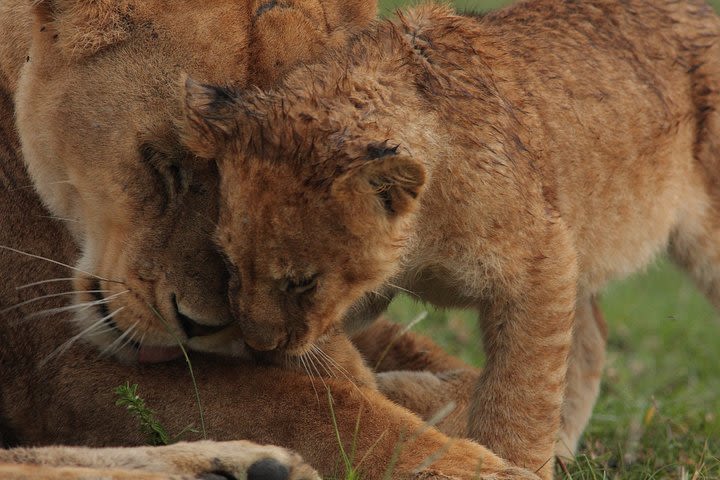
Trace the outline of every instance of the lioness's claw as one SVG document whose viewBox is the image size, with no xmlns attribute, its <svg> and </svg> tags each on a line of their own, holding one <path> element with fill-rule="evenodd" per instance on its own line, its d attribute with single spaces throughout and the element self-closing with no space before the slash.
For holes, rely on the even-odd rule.
<svg viewBox="0 0 720 480">
<path fill-rule="evenodd" d="M 288 480 L 290 472 L 287 467 L 283 464 L 272 458 L 268 458 L 256 462 L 249 467 L 247 474 L 248 480 Z"/>
</svg>

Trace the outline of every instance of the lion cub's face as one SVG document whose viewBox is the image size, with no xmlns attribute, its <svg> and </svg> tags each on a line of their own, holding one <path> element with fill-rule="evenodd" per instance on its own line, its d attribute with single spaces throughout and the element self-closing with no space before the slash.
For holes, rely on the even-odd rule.
<svg viewBox="0 0 720 480">
<path fill-rule="evenodd" d="M 414 160 L 400 153 L 400 148 L 389 143 L 357 138 L 348 142 L 306 115 L 285 116 L 279 103 L 258 93 L 252 106 L 228 91 L 199 85 L 188 81 L 186 96 L 189 142 L 198 154 L 218 158 L 220 167 L 222 200 L 217 238 L 231 265 L 230 297 L 241 326 L 244 341 L 255 350 L 266 351 L 278 350 L 297 355 L 302 354 L 331 329 L 338 326 L 347 310 L 366 293 L 378 288 L 395 270 L 424 179 L 424 168 Z"/>
</svg>

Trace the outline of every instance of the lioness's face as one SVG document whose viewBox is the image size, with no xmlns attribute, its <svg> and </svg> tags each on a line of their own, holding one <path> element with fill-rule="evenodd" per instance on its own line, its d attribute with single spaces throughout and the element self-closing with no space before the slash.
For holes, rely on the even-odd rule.
<svg viewBox="0 0 720 480">
<path fill-rule="evenodd" d="M 69 2 L 37 2 L 32 45 L 17 94 L 18 123 L 26 161 L 38 192 L 54 215 L 67 219 L 83 254 L 75 267 L 74 303 L 80 334 L 104 351 L 126 360 L 163 361 L 179 355 L 178 341 L 193 347 L 207 344 L 203 340 L 223 329 L 231 322 L 227 293 L 227 269 L 213 241 L 218 213 L 218 173 L 215 163 L 190 154 L 181 137 L 181 105 L 176 98 L 182 71 L 208 80 L 245 86 L 251 83 L 268 83 L 318 46 L 311 43 L 282 50 L 283 57 L 271 61 L 277 72 L 265 71 L 251 60 L 252 51 L 249 38 L 263 39 L 262 28 L 271 28 L 272 39 L 282 38 L 277 18 L 265 26 L 260 16 L 275 12 L 256 1 L 225 0 L 213 2 L 115 1 Z M 304 19 L 290 4 L 281 14 Z M 372 5 L 365 16 L 347 19 L 363 24 L 372 15 Z M 316 42 L 327 40 L 328 29 L 321 27 Z M 307 1 L 322 12 L 324 7 L 311 0 Z"/>
</svg>

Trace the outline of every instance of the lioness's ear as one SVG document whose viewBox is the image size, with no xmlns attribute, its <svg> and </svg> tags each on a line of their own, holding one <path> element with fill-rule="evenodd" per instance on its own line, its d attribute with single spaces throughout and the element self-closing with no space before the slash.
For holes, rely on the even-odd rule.
<svg viewBox="0 0 720 480">
<path fill-rule="evenodd" d="M 236 93 L 227 88 L 200 84 L 184 74 L 181 79 L 182 97 L 182 105 L 184 117 L 184 124 L 182 128 L 182 139 L 187 148 L 196 155 L 202 158 L 215 158 L 224 148 L 228 140 L 236 129 L 237 122 L 236 118 L 237 114 Z"/>
<path fill-rule="evenodd" d="M 392 218 L 412 212 L 417 207 L 418 198 L 425 184 L 426 178 L 426 171 L 424 166 L 414 158 L 398 153 L 398 147 L 389 147 L 384 144 L 369 144 L 367 148 L 368 155 L 367 160 L 347 173 L 345 178 L 341 179 L 341 183 L 358 193 L 363 193 L 372 195 L 385 214 Z"/>
<path fill-rule="evenodd" d="M 35 0 L 33 4 L 33 11 L 37 23 L 41 25 L 39 32 L 43 32 L 42 38 L 54 42 L 63 53 L 74 58 L 82 58 L 93 54 L 106 47 L 127 39 L 134 28 L 134 9 L 127 1 L 119 0 Z"/>
</svg>

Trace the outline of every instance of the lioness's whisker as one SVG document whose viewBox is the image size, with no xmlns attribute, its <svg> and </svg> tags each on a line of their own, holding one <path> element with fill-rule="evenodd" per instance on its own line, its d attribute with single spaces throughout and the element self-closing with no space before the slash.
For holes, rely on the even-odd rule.
<svg viewBox="0 0 720 480">
<path fill-rule="evenodd" d="M 116 310 L 92 323 L 91 325 L 69 339 L 58 347 L 45 358 L 39 365 L 43 366 L 51 359 L 62 354 L 66 351 L 78 340 L 100 326 L 104 325 L 106 321 L 113 317 L 126 307 L 121 307 Z"/>
<path fill-rule="evenodd" d="M 74 280 L 74 277 L 66 277 L 62 278 L 56 278 L 38 281 L 15 287 L 17 291 L 36 286 L 44 284 L 60 282 L 65 281 L 70 281 Z"/>
<path fill-rule="evenodd" d="M 417 293 L 389 282 L 386 282 L 387 285 L 391 287 L 395 288 L 411 295 L 418 298 L 421 298 L 419 294 Z"/>
<path fill-rule="evenodd" d="M 115 350 L 113 353 L 121 351 L 123 349 L 134 341 L 137 331 L 133 331 Z M 137 327 L 138 323 L 137 323 L 132 327 L 133 328 L 128 330 L 128 331 L 133 330 Z"/>
<path fill-rule="evenodd" d="M 100 357 L 108 355 L 108 357 L 120 349 L 118 348 L 114 348 L 120 346 L 122 342 L 126 337 L 132 333 L 132 332 L 137 326 L 140 322 L 136 322 L 127 329 L 116 339 L 109 345 L 100 352 L 98 356 Z"/>
<path fill-rule="evenodd" d="M 45 218 L 58 220 L 60 221 L 76 223 L 80 223 L 81 222 L 77 219 L 70 218 L 51 215 L 38 215 L 37 217 L 41 218 Z"/>
<path fill-rule="evenodd" d="M 22 186 L 7 190 L 10 192 L 22 190 L 32 189 L 35 188 L 35 184 L 30 184 Z M 70 183 L 72 182 L 68 179 L 66 180 L 62 180 L 50 182 L 43 184 L 44 185 L 52 185 Z"/>
<path fill-rule="evenodd" d="M 27 252 L 3 245 L 0 245 L 0 249 L 11 251 L 15 253 L 21 254 L 29 257 L 49 262 L 78 272 L 98 280 L 114 283 L 123 284 L 124 286 L 124 282 L 117 280 L 108 279 L 91 273 L 70 265 L 38 255 Z"/>
<path fill-rule="evenodd" d="M 370 290 L 370 293 L 374 294 L 386 300 L 391 301 L 392 299 L 388 296 L 378 291 L 374 290 Z"/>
<path fill-rule="evenodd" d="M 80 290 L 78 291 L 68 291 L 45 295 L 33 298 L 16 304 L 7 308 L 0 310 L 0 314 L 3 314 L 14 309 L 45 299 L 65 296 L 72 295 L 80 293 L 106 293 L 113 292 L 110 290 Z"/>
<path fill-rule="evenodd" d="M 39 311 L 25 316 L 23 320 L 29 320 L 40 317 L 73 310 L 77 310 L 78 313 L 94 306 L 108 303 L 113 299 L 129 292 L 131 290 L 125 290 L 106 297 L 102 299 L 89 302 L 85 302 L 49 309 Z"/>
</svg>

